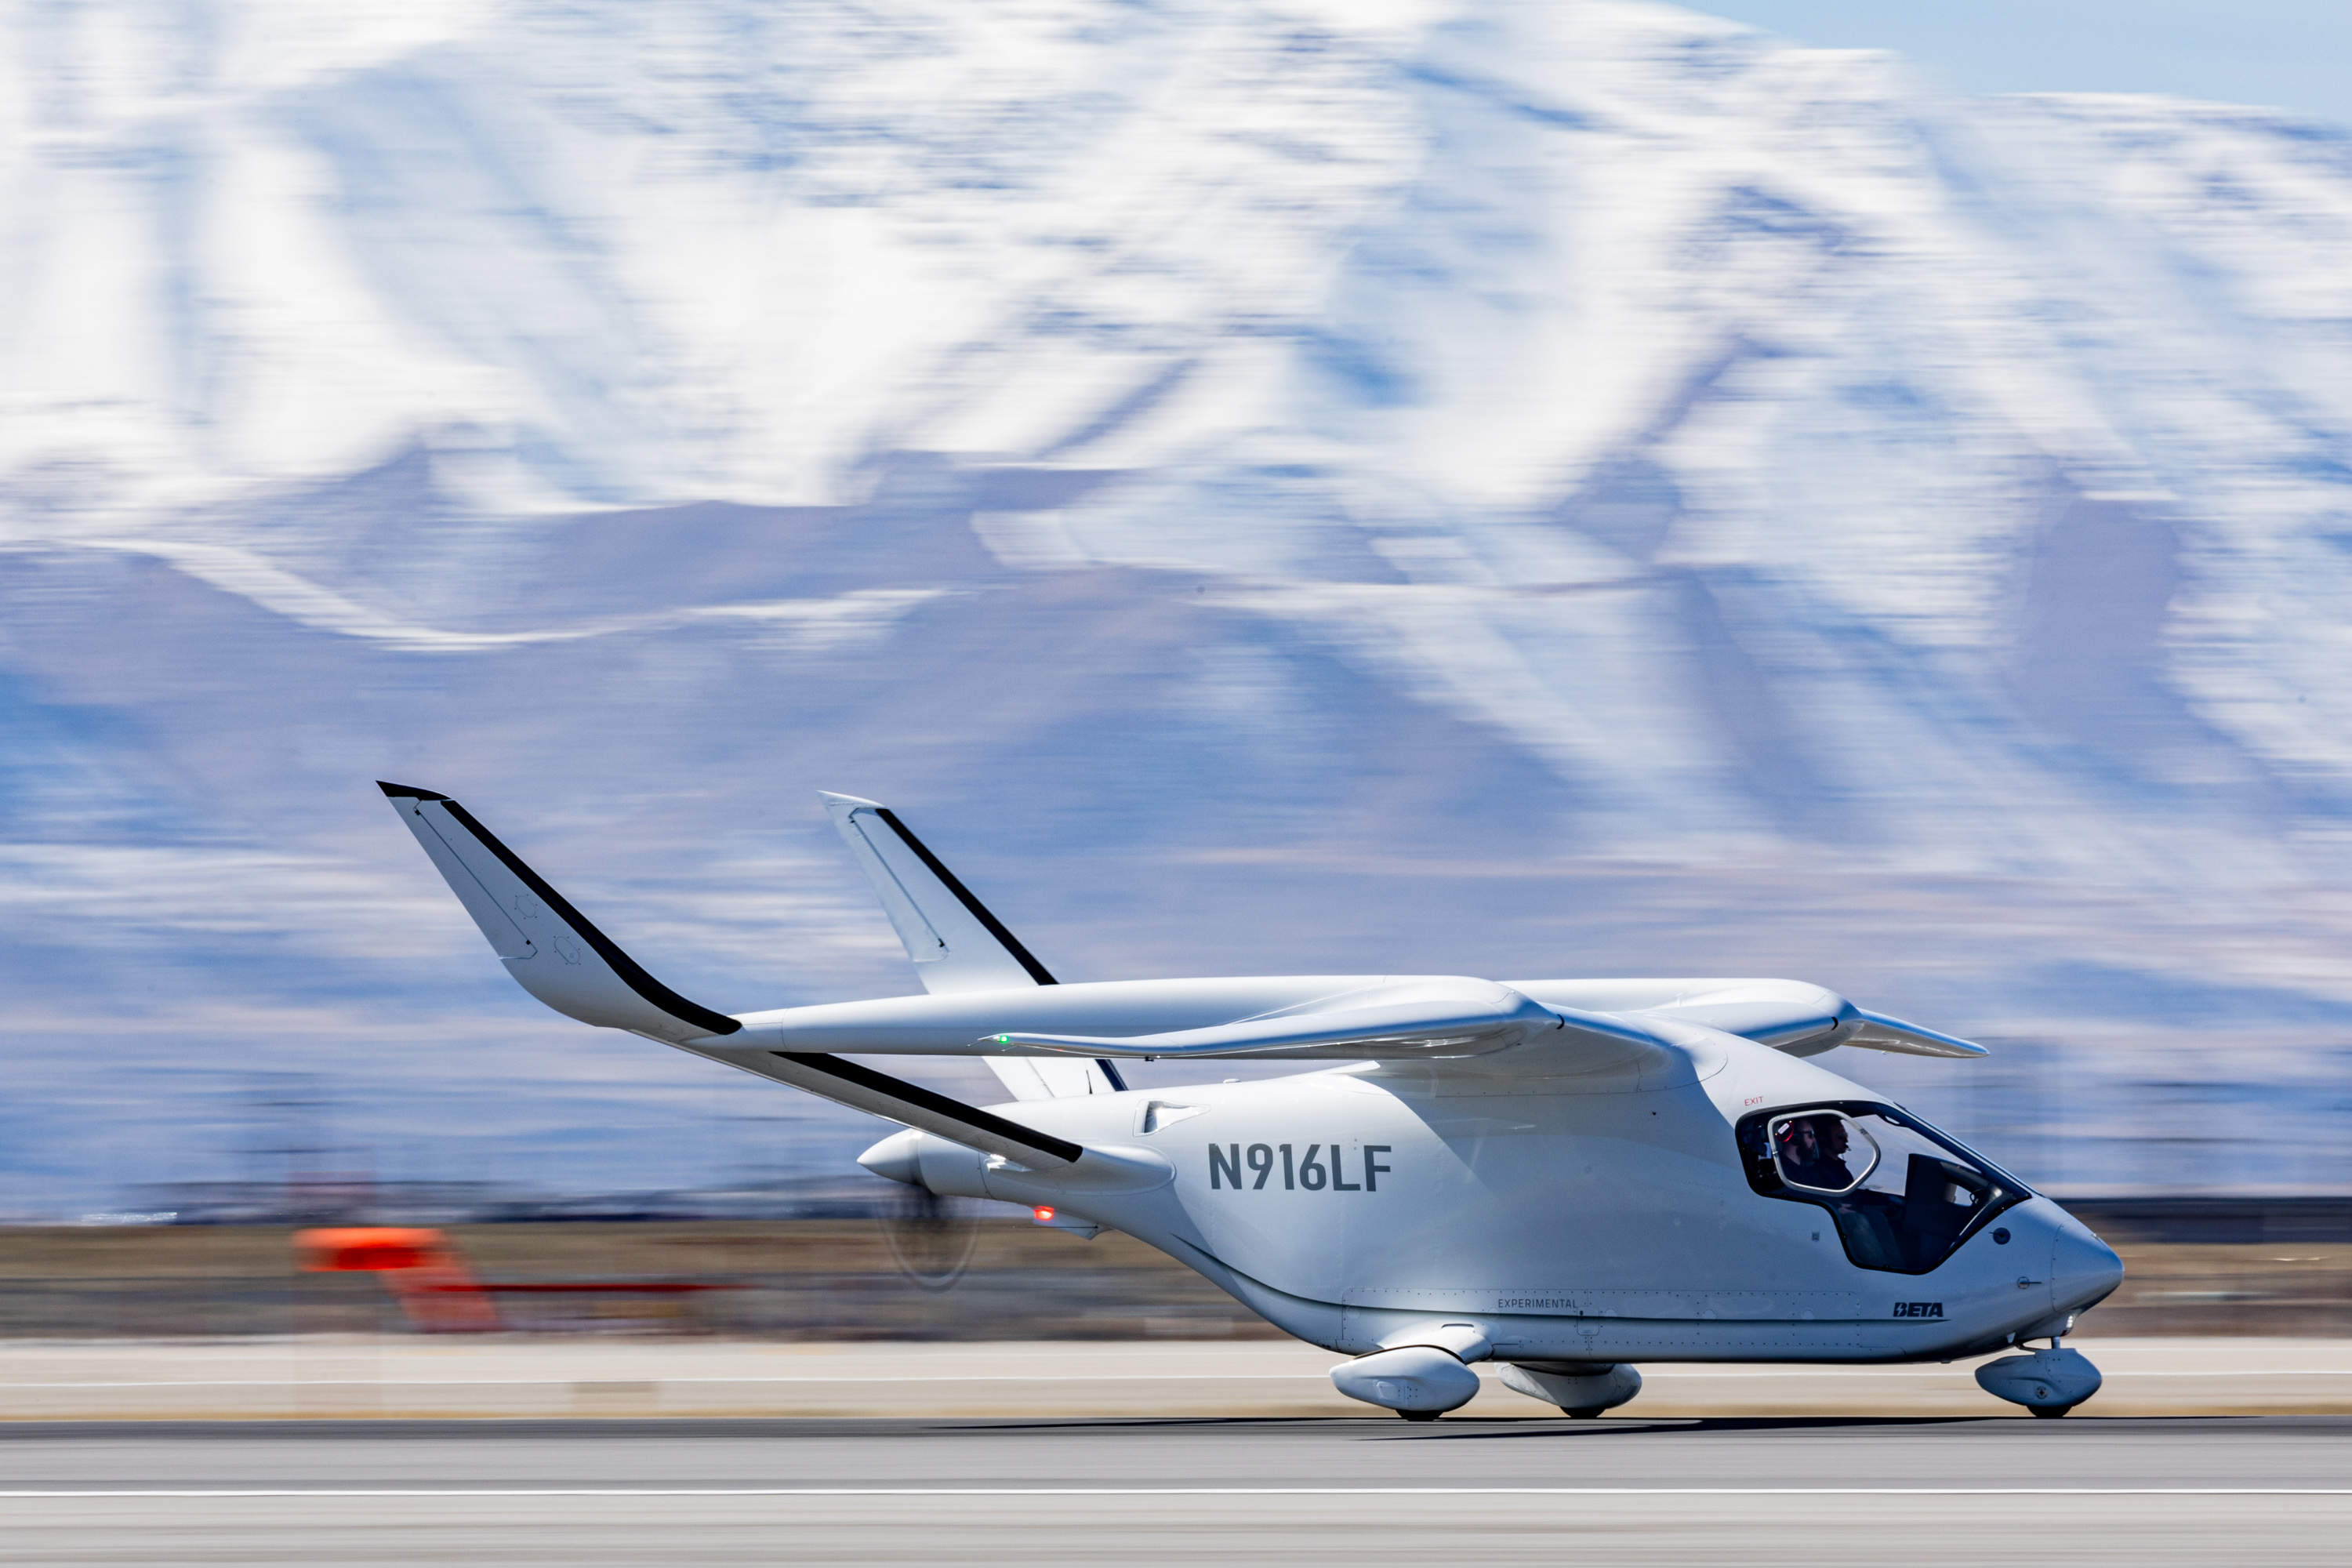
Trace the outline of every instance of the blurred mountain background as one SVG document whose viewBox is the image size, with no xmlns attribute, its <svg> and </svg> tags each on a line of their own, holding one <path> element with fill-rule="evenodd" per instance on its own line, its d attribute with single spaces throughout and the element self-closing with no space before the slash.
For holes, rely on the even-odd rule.
<svg viewBox="0 0 2352 1568">
<path fill-rule="evenodd" d="M 730 1011 L 912 990 L 908 966 L 811 792 L 888 801 L 1065 980 L 1261 972 L 1792 974 L 1996 1049 L 1981 1065 L 1830 1058 L 2060 1191 L 2352 1191 L 2352 136 L 2285 112 L 2131 95 L 1957 98 L 1889 54 L 1811 47 L 1653 5 L 908 3 L 152 3 L 11 12 L 0 97 L 0 1044 L 8 1062 L 0 1211 L 27 1216 L 121 1202 L 144 1184 L 319 1178 L 635 1191 L 839 1172 L 876 1122 L 545 1012 L 509 983 L 375 792 L 379 776 L 456 795 L 668 984 Z"/>
</svg>

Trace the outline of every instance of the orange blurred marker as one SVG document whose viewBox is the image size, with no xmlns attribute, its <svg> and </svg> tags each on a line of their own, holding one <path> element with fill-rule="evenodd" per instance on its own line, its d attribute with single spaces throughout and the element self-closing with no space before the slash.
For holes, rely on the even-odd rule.
<svg viewBox="0 0 2352 1568">
<path fill-rule="evenodd" d="M 425 1228 L 369 1226 L 309 1229 L 297 1234 L 293 1241 L 308 1272 L 355 1271 L 377 1273 L 415 1328 L 426 1331 L 495 1331 L 504 1327 L 494 1304 L 440 1232 Z"/>
</svg>

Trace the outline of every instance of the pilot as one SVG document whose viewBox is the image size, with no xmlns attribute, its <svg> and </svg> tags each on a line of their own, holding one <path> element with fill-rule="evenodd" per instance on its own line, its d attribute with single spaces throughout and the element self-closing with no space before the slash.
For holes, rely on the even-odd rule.
<svg viewBox="0 0 2352 1568">
<path fill-rule="evenodd" d="M 1854 1178 L 1843 1157 L 1849 1146 L 1849 1136 L 1843 1118 L 1830 1114 L 1797 1118 L 1783 1125 L 1780 1133 L 1779 1160 L 1784 1177 L 1792 1184 L 1825 1192 L 1841 1192 L 1853 1185 Z"/>
</svg>

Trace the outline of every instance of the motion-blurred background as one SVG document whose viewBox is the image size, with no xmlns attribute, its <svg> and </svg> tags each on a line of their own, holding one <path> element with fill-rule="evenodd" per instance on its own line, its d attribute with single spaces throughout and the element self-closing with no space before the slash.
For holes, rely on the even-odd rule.
<svg viewBox="0 0 2352 1568">
<path fill-rule="evenodd" d="M 1995 1048 L 1984 1064 L 1838 1061 L 2058 1194 L 2202 1215 L 2240 1241 L 2345 1232 L 2352 1163 L 2352 149 L 2334 100 L 2278 110 L 2132 94 L 1977 94 L 1976 65 L 1815 47 L 1665 5 L 1572 3 L 351 3 L 132 0 L 9 11 L 0 74 L 0 1215 L 20 1223 L 854 1219 L 891 1200 L 849 1163 L 875 1122 L 548 1013 L 509 984 L 377 795 L 379 776 L 456 795 L 671 984 L 727 1010 L 909 990 L 898 944 L 814 801 L 822 786 L 889 802 L 1065 980 L 1249 972 L 1790 974 Z M 1835 5 L 1754 5 L 1749 20 L 1827 28 Z"/>
</svg>

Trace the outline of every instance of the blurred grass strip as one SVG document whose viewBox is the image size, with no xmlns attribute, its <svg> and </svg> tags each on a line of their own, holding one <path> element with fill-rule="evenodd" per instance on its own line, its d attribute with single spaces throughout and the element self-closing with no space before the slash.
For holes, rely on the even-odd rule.
<svg viewBox="0 0 2352 1568">
<path fill-rule="evenodd" d="M 499 1298 L 499 1310 L 516 1331 L 631 1333 L 824 1342 L 1197 1339 L 1283 1338 L 1190 1271 L 1124 1235 L 1107 1234 L 1089 1243 L 1019 1220 L 982 1220 L 970 1269 L 949 1292 L 919 1290 L 898 1271 L 879 1225 L 865 1220 L 509 1225 L 449 1227 L 447 1234 L 481 1278 L 491 1282 L 717 1283 L 738 1288 L 682 1296 L 598 1292 Z M 300 1272 L 288 1227 L 80 1227 L 0 1228 L 0 1338 L 158 1338 L 405 1331 L 400 1311 L 373 1276 Z M 2352 1243 L 2292 1239 L 2220 1243 L 2146 1242 L 2110 1233 L 2129 1270 L 2122 1290 L 2082 1321 L 2085 1337 L 2202 1335 L 2352 1337 Z"/>
</svg>

